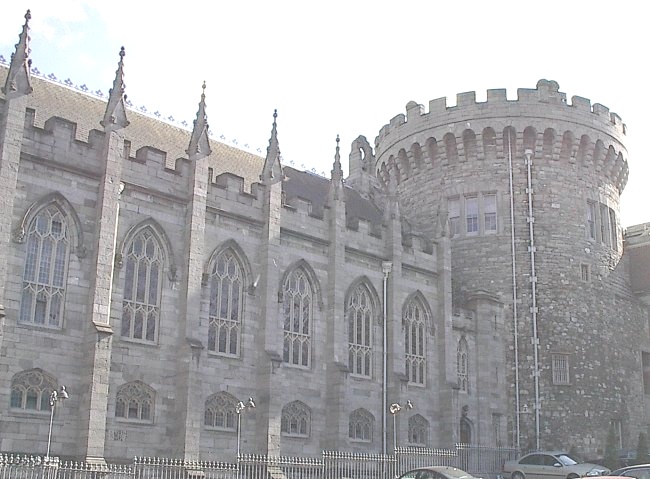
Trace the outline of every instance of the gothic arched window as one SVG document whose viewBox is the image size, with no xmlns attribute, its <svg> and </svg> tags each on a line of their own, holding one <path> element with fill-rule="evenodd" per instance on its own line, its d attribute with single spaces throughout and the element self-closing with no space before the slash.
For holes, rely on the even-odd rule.
<svg viewBox="0 0 650 479">
<path fill-rule="evenodd" d="M 210 298 L 208 344 L 208 350 L 227 356 L 238 356 L 240 351 L 241 320 L 244 294 L 243 286 L 244 282 L 242 265 L 231 249 L 227 249 L 219 254 L 214 261 L 210 276 Z"/>
<path fill-rule="evenodd" d="M 429 423 L 422 415 L 417 414 L 410 417 L 408 421 L 408 441 L 410 445 L 425 447 L 428 446 L 428 435 Z"/>
<path fill-rule="evenodd" d="M 150 229 L 146 228 L 138 233 L 127 246 L 124 260 L 126 264 L 125 273 L 121 335 L 126 338 L 148 342 L 156 342 L 159 328 L 161 289 L 163 262 L 163 254 L 159 241 Z"/>
<path fill-rule="evenodd" d="M 297 437 L 308 437 L 310 434 L 311 413 L 308 407 L 303 403 L 299 401 L 295 401 L 288 404 L 282 409 L 281 424 L 281 430 L 282 434 Z"/>
<path fill-rule="evenodd" d="M 27 230 L 26 237 L 26 252 L 23 277 L 23 286 L 19 322 L 42 326 L 60 328 L 62 324 L 65 292 L 67 281 L 68 263 L 70 244 L 66 215 L 53 204 L 42 209 L 32 220 Z"/>
<path fill-rule="evenodd" d="M 311 367 L 311 349 L 312 335 L 311 331 L 313 308 L 312 288 L 304 268 L 297 268 L 289 274 L 283 286 L 283 308 L 284 330 L 283 362 L 307 368 Z"/>
<path fill-rule="evenodd" d="M 205 404 L 204 421 L 204 425 L 210 428 L 232 431 L 236 431 L 237 423 L 236 412 L 237 398 L 226 392 L 222 391 L 209 397 Z"/>
<path fill-rule="evenodd" d="M 154 390 L 145 384 L 139 381 L 136 381 L 122 385 L 117 392 L 115 415 L 118 418 L 141 422 L 153 422 L 153 418 L 155 398 Z"/>
<path fill-rule="evenodd" d="M 469 393 L 470 388 L 469 385 L 469 351 L 467 341 L 465 337 L 462 337 L 458 343 L 457 354 L 457 383 L 460 390 Z"/>
<path fill-rule="evenodd" d="M 56 381 L 51 377 L 38 369 L 34 369 L 18 373 L 12 379 L 11 386 L 10 407 L 30 411 L 50 411 L 49 397 L 52 391 L 56 389 Z"/>
<path fill-rule="evenodd" d="M 361 408 L 351 412 L 349 419 L 349 438 L 356 441 L 372 442 L 373 432 L 374 418 L 370 412 L 365 409 Z"/>
<path fill-rule="evenodd" d="M 349 296 L 346 307 L 346 313 L 348 324 L 349 358 L 349 368 L 352 374 L 365 377 L 372 377 L 372 352 L 373 336 L 372 332 L 374 312 L 373 303 L 370 292 L 367 286 L 363 284 L 357 285 Z"/>
<path fill-rule="evenodd" d="M 403 321 L 405 338 L 405 370 L 409 383 L 414 384 L 424 385 L 426 381 L 426 312 L 420 301 L 414 298 L 407 303 L 404 309 Z"/>
</svg>

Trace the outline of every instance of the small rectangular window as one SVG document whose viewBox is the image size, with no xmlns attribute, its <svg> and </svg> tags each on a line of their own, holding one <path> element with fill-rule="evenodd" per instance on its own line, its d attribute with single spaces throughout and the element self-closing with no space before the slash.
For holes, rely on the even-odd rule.
<svg viewBox="0 0 650 479">
<path fill-rule="evenodd" d="M 601 238 L 601 242 L 607 245 L 610 245 L 609 219 L 609 213 L 607 205 L 600 204 L 600 216 Z"/>
<path fill-rule="evenodd" d="M 646 352 L 642 352 L 643 385 L 645 395 L 650 395 L 650 353 Z"/>
<path fill-rule="evenodd" d="M 581 277 L 582 281 L 587 282 L 591 281 L 590 280 L 590 270 L 589 265 L 585 264 L 581 264 Z"/>
<path fill-rule="evenodd" d="M 460 202 L 458 198 L 449 198 L 448 201 L 449 232 L 449 237 L 454 237 L 459 235 Z"/>
<path fill-rule="evenodd" d="M 465 201 L 466 232 L 469 234 L 474 234 L 478 233 L 478 201 L 477 197 L 467 197 Z"/>
<path fill-rule="evenodd" d="M 609 208 L 609 221 L 610 225 L 609 226 L 611 238 L 611 245 L 614 250 L 618 251 L 618 231 L 615 212 L 612 208 Z"/>
<path fill-rule="evenodd" d="M 587 204 L 587 238 L 594 240 L 596 239 L 596 206 L 594 202 L 589 201 Z"/>
<path fill-rule="evenodd" d="M 554 385 L 570 385 L 569 372 L 569 354 L 564 354 L 556 353 L 552 355 L 552 377 Z"/>
<path fill-rule="evenodd" d="M 493 232 L 497 231 L 497 210 L 496 195 L 494 194 L 483 195 L 484 219 L 484 228 L 485 232 Z"/>
</svg>

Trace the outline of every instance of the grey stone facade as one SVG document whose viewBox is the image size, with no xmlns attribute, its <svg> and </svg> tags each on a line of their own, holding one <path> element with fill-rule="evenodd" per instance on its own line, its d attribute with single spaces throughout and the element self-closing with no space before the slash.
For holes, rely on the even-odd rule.
<svg viewBox="0 0 650 479">
<path fill-rule="evenodd" d="M 503 92 L 489 92 L 487 104 L 476 104 L 470 94 L 461 95 L 454 109 L 434 100 L 427 115 L 415 102 L 380 131 L 374 150 L 362 136 L 352 143 L 348 178 L 343 181 L 338 138 L 330 179 L 282 166 L 276 114 L 265 158 L 208 139 L 205 87 L 191 133 L 128 109 L 124 96 L 122 51 L 110 96 L 105 101 L 30 74 L 26 22 L 10 66 L 0 66 L 0 81 L 5 85 L 0 120 L 0 240 L 0 302 L 6 310 L 0 328 L 0 451 L 44 453 L 47 446 L 50 391 L 64 384 L 71 398 L 55 405 L 52 454 L 98 461 L 161 455 L 187 459 L 233 459 L 241 420 L 241 452 L 293 455 L 316 454 L 325 449 L 365 452 L 392 450 L 394 422 L 398 445 L 444 447 L 462 441 L 493 446 L 535 442 L 592 453 L 603 447 L 607 428 L 612 420 L 628 438 L 646 427 L 641 351 L 648 348 L 647 313 L 629 282 L 618 216 L 618 202 L 627 174 L 623 123 L 604 107 L 574 98 L 570 107 L 554 82 L 541 81 L 536 90 L 521 90 L 518 102 L 507 102 Z M 595 205 L 594 235 L 590 237 L 587 205 Z M 251 396 L 257 407 L 234 412 Z M 389 406 L 414 404 L 391 417 Z M 531 344 L 533 322 L 537 330 L 537 352 Z"/>
</svg>

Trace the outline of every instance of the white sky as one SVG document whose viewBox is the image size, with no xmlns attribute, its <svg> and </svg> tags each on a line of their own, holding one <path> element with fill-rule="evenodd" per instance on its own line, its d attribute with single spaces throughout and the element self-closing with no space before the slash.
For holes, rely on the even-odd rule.
<svg viewBox="0 0 650 479">
<path fill-rule="evenodd" d="M 634 0 L 605 1 L 555 0 L 534 1 L 334 0 L 327 1 L 233 0 L 166 2 L 161 1 L 23 0 L 5 2 L 0 20 L 0 53 L 8 60 L 18 40 L 26 9 L 31 9 L 32 64 L 43 73 L 106 92 L 112 85 L 120 47 L 125 46 L 126 94 L 134 104 L 189 123 L 195 118 L 203 80 L 207 83 L 206 95 L 208 119 L 213 133 L 266 152 L 274 108 L 278 110 L 278 134 L 284 162 L 330 176 L 337 133 L 341 138 L 345 172 L 351 142 L 362 133 L 372 144 L 380 128 L 404 109 L 410 99 L 426 106 L 431 99 L 447 96 L 447 105 L 453 105 L 458 92 L 476 91 L 478 101 L 485 101 L 486 89 L 507 88 L 509 99 L 516 99 L 516 88 L 535 88 L 538 79 L 556 80 L 569 99 L 576 94 L 602 104 L 619 114 L 628 128 L 629 181 L 622 196 L 621 223 L 625 227 L 649 221 L 650 165 L 642 156 L 641 142 L 650 110 L 646 80 L 650 39 L 645 2 Z"/>
</svg>

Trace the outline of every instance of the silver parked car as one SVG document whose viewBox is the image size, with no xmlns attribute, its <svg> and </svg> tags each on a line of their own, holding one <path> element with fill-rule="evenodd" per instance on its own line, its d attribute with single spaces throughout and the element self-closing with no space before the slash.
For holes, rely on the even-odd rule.
<svg viewBox="0 0 650 479">
<path fill-rule="evenodd" d="M 468 473 L 458 468 L 448 466 L 425 466 L 407 472 L 401 475 L 398 479 L 478 479 Z"/>
<path fill-rule="evenodd" d="M 607 468 L 600 465 L 589 463 L 580 463 L 562 451 L 538 451 L 527 454 L 516 460 L 505 461 L 503 475 L 507 479 L 574 479 L 587 476 L 597 476 L 606 475 L 612 472 Z"/>
</svg>

